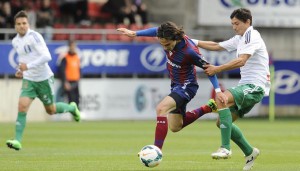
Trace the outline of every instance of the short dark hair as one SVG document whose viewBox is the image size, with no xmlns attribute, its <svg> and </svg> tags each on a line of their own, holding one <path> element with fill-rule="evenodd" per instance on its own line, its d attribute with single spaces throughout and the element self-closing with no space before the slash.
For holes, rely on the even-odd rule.
<svg viewBox="0 0 300 171">
<path fill-rule="evenodd" d="M 231 19 L 235 17 L 236 18 L 239 20 L 240 20 L 245 23 L 245 21 L 246 23 L 249 18 L 250 20 L 250 25 L 252 25 L 252 15 L 250 10 L 245 8 L 240 8 L 235 10 L 234 10 L 231 15 L 230 17 Z"/>
<path fill-rule="evenodd" d="M 182 27 L 178 27 L 175 23 L 168 21 L 160 25 L 159 29 L 158 27 L 157 37 L 160 38 L 164 38 L 170 40 L 181 40 L 183 38 L 184 34 L 183 28 Z"/>
<path fill-rule="evenodd" d="M 27 18 L 28 20 L 28 16 L 26 11 L 22 10 L 18 12 L 14 17 L 14 22 L 15 22 L 17 18 Z"/>
</svg>

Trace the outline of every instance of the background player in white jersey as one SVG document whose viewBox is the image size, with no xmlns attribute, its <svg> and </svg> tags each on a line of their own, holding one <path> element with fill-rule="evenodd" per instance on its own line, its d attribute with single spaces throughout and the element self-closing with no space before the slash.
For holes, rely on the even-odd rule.
<svg viewBox="0 0 300 171">
<path fill-rule="evenodd" d="M 270 82 L 269 81 L 270 76 L 269 69 L 269 58 L 265 44 L 258 31 L 253 29 L 252 24 L 252 16 L 250 10 L 242 8 L 234 10 L 230 16 L 233 29 L 237 35 L 228 40 L 218 43 L 210 41 L 198 41 L 198 46 L 205 49 L 215 51 L 219 51 L 223 50 L 232 51 L 236 50 L 237 58 L 225 64 L 218 66 L 210 65 L 206 65 L 205 74 L 212 75 L 224 71 L 240 68 L 241 79 L 236 87 L 230 88 L 224 92 L 228 99 L 228 104 L 222 103 L 217 98 L 216 101 L 218 108 L 219 117 L 217 121 L 217 126 L 221 129 L 222 144 L 218 151 L 212 154 L 212 158 L 217 159 L 226 159 L 231 157 L 230 137 L 241 149 L 246 157 L 246 163 L 243 169 L 245 170 L 249 170 L 253 167 L 254 161 L 259 154 L 259 150 L 251 146 L 246 139 L 239 128 L 234 124 L 232 122 L 239 118 L 241 118 L 252 109 L 255 104 L 261 101 L 264 95 L 268 95 Z"/>
<path fill-rule="evenodd" d="M 21 11 L 16 14 L 14 18 L 15 24 L 15 29 L 17 34 L 12 41 L 13 48 L 15 49 L 18 54 L 19 58 L 19 66 L 17 71 L 15 75 L 18 78 L 23 78 L 22 83 L 21 93 L 19 98 L 18 107 L 18 114 L 16 124 L 15 139 L 6 141 L 7 146 L 16 150 L 20 150 L 22 147 L 21 142 L 23 133 L 26 123 L 26 116 L 29 108 L 33 100 L 37 97 L 41 100 L 44 105 L 46 112 L 51 115 L 54 114 L 58 114 L 68 112 L 72 114 L 75 121 L 80 121 L 80 112 L 77 107 L 77 103 L 71 102 L 70 104 L 62 103 L 63 102 L 55 103 L 54 100 L 54 92 L 53 88 L 54 82 L 53 73 L 49 67 L 48 62 L 52 59 L 50 53 L 43 38 L 39 33 L 29 29 L 28 17 L 25 11 Z"/>
</svg>

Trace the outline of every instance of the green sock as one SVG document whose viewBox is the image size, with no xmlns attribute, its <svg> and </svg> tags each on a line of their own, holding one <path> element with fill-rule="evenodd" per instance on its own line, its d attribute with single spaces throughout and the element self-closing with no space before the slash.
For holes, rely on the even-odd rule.
<svg viewBox="0 0 300 171">
<path fill-rule="evenodd" d="M 70 105 L 66 103 L 60 102 L 59 102 L 55 104 L 56 106 L 56 112 L 57 114 L 69 112 L 73 112 L 75 111 L 75 107 Z"/>
<path fill-rule="evenodd" d="M 23 134 L 26 124 L 26 113 L 24 112 L 18 112 L 17 121 L 16 119 L 15 135 L 15 139 L 19 141 L 20 142 L 21 142 Z"/>
<path fill-rule="evenodd" d="M 252 153 L 253 149 L 252 147 L 248 142 L 239 128 L 239 127 L 234 124 L 232 124 L 232 126 L 231 139 L 238 145 L 245 155 L 245 156 L 249 156 Z"/>
<path fill-rule="evenodd" d="M 229 109 L 230 108 L 227 108 L 219 110 L 220 124 L 221 133 L 222 147 L 227 149 L 230 150 L 230 140 L 231 134 L 232 118 L 231 113 Z"/>
</svg>

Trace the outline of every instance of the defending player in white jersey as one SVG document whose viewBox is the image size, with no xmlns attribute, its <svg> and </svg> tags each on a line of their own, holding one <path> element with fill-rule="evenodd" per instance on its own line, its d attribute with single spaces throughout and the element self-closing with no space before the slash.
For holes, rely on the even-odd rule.
<svg viewBox="0 0 300 171">
<path fill-rule="evenodd" d="M 46 112 L 50 115 L 55 114 L 59 114 L 69 112 L 73 115 L 74 120 L 78 122 L 80 121 L 80 112 L 77 107 L 76 103 L 72 102 L 68 104 L 60 102 L 56 103 L 54 101 L 54 88 L 53 90 L 54 82 L 53 73 L 49 67 L 48 63 L 51 59 L 50 53 L 43 38 L 39 33 L 34 31 L 29 28 L 28 17 L 25 11 L 21 11 L 16 14 L 14 18 L 15 24 L 15 29 L 17 34 L 12 41 L 13 48 L 15 49 L 19 57 L 19 66 L 15 75 L 18 78 L 22 78 L 22 86 L 18 104 L 18 114 L 16 122 L 15 137 L 13 140 L 7 140 L 6 144 L 10 148 L 17 150 L 20 150 L 22 147 L 21 142 L 23 134 L 24 129 L 26 124 L 26 116 L 29 108 L 33 100 L 37 97 L 41 100 L 44 105 Z"/>
<path fill-rule="evenodd" d="M 220 147 L 217 152 L 211 154 L 213 159 L 226 159 L 231 157 L 232 151 L 231 153 L 230 139 L 238 145 L 246 156 L 246 163 L 243 170 L 249 170 L 253 167 L 254 161 L 260 152 L 257 148 L 251 146 L 246 139 L 239 128 L 233 123 L 236 119 L 241 118 L 252 109 L 254 105 L 262 100 L 263 96 L 269 94 L 270 79 L 269 66 L 269 56 L 264 42 L 260 35 L 260 33 L 252 27 L 252 16 L 250 10 L 241 7 L 240 9 L 234 10 L 230 16 L 233 29 L 236 33 L 236 36 L 226 41 L 218 43 L 210 41 L 201 41 L 195 40 L 199 47 L 209 50 L 216 51 L 224 50 L 231 51 L 237 50 L 237 58 L 225 64 L 219 66 L 209 65 L 211 64 L 206 65 L 205 74 L 212 75 L 224 71 L 240 68 L 241 79 L 236 87 L 230 88 L 224 92 L 228 99 L 228 103 L 226 104 L 221 102 L 220 99 L 216 99 L 216 101 L 218 108 L 219 117 L 217 121 L 217 125 L 221 131 L 222 142 Z"/>
</svg>

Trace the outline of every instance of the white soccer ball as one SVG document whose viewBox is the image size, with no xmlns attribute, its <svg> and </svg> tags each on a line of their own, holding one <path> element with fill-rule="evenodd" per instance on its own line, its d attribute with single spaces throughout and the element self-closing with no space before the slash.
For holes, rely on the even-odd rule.
<svg viewBox="0 0 300 171">
<path fill-rule="evenodd" d="M 162 152 L 157 146 L 153 145 L 145 145 L 138 154 L 139 156 L 139 158 L 142 164 L 147 167 L 151 167 L 151 168 L 156 166 L 159 165 L 162 160 Z"/>
</svg>

